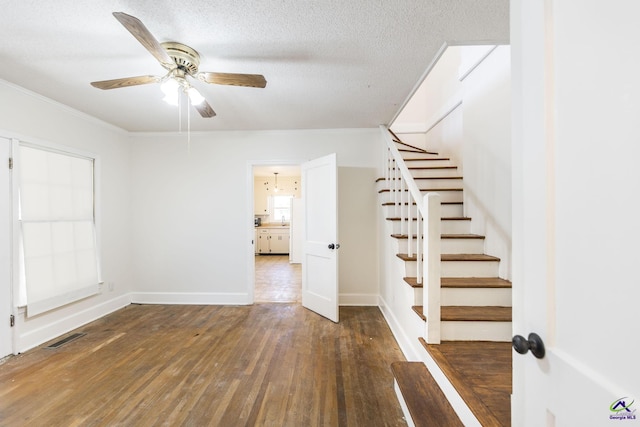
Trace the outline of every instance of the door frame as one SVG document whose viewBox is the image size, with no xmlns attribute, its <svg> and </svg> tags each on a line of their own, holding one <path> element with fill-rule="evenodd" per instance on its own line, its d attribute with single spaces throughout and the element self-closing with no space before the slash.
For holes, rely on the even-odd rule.
<svg viewBox="0 0 640 427">
<path fill-rule="evenodd" d="M 248 275 L 247 304 L 255 304 L 255 245 L 258 243 L 254 241 L 255 231 L 254 220 L 255 216 L 254 207 L 254 167 L 259 166 L 299 166 L 308 159 L 298 159 L 276 160 L 273 159 L 269 160 L 251 160 L 247 162 L 247 204 L 248 208 L 247 213 L 247 243 L 247 253 Z"/>
<path fill-rule="evenodd" d="M 3 225 L 8 236 L 7 249 L 8 253 L 7 266 L 7 280 L 5 284 L 5 289 L 1 292 L 7 292 L 9 302 L 8 315 L 13 316 L 14 322 L 13 326 L 9 326 L 9 332 L 10 342 L 7 347 L 11 353 L 4 354 L 0 354 L 0 359 L 17 354 L 16 347 L 16 329 L 15 320 L 17 316 L 14 297 L 15 293 L 14 275 L 16 270 L 16 263 L 17 259 L 15 255 L 16 242 L 15 237 L 16 205 L 16 201 L 15 181 L 13 175 L 14 165 L 13 169 L 9 169 L 5 162 L 7 177 L 7 193 L 8 197 L 7 204 L 7 222 Z M 9 135 L 0 135 L 1 138 L 7 141 L 8 145 L 7 153 L 10 159 L 15 159 L 15 151 L 18 140 Z M 8 319 L 0 319 L 6 328 Z"/>
</svg>

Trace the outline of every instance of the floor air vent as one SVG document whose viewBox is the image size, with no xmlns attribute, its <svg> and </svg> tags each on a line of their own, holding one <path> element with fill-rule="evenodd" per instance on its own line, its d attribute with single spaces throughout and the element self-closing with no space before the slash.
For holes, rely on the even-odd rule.
<svg viewBox="0 0 640 427">
<path fill-rule="evenodd" d="M 44 348 L 51 349 L 56 349 L 61 347 L 62 346 L 83 336 L 87 334 L 84 333 L 76 333 L 69 336 L 46 347 Z"/>
</svg>

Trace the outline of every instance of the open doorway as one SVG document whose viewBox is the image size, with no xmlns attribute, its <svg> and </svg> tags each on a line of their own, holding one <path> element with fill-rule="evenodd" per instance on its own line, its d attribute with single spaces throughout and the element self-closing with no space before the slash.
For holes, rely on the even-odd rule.
<svg viewBox="0 0 640 427">
<path fill-rule="evenodd" d="M 301 303 L 302 283 L 301 245 L 302 241 L 301 226 L 302 222 L 300 169 L 299 165 L 253 165 L 253 196 L 255 237 L 254 238 L 254 303 Z"/>
</svg>

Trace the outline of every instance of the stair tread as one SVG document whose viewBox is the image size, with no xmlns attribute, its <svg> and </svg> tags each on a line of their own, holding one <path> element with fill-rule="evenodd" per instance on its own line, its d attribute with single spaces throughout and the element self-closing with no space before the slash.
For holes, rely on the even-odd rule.
<svg viewBox="0 0 640 427">
<path fill-rule="evenodd" d="M 441 288 L 462 288 L 473 289 L 496 288 L 511 288 L 512 286 L 511 282 L 498 277 L 491 277 L 487 278 L 483 277 L 466 277 L 464 278 L 441 278 Z M 412 287 L 417 288 L 423 287 L 423 284 L 418 282 L 416 277 L 404 277 L 403 280 Z"/>
<path fill-rule="evenodd" d="M 424 158 L 420 158 L 402 159 L 406 162 L 419 161 L 429 160 L 444 161 L 448 161 L 451 159 L 446 157 L 442 157 L 432 158 L 426 157 Z"/>
<path fill-rule="evenodd" d="M 436 176 L 434 177 L 413 177 L 413 180 L 417 181 L 420 180 L 437 180 L 448 179 L 457 180 L 461 180 L 464 178 L 461 176 Z M 382 177 L 376 179 L 376 182 L 386 181 L 386 178 Z M 389 178 L 389 180 L 393 181 L 397 179 L 395 178 Z"/>
<path fill-rule="evenodd" d="M 408 166 L 407 169 L 412 170 L 422 170 L 441 169 L 455 169 L 459 168 L 457 166 L 445 165 L 439 165 L 435 166 Z M 394 170 L 397 168 L 393 167 L 392 167 L 388 169 L 390 170 Z"/>
<path fill-rule="evenodd" d="M 463 191 L 463 189 L 461 188 L 420 188 L 418 189 L 422 192 L 433 192 L 452 191 Z M 384 193 L 389 192 L 392 190 L 384 188 L 378 191 L 378 193 Z M 406 189 L 405 192 L 406 192 L 410 190 Z"/>
<path fill-rule="evenodd" d="M 441 321 L 477 321 L 500 322 L 510 322 L 512 319 L 512 307 L 486 306 L 441 306 Z"/>
<path fill-rule="evenodd" d="M 433 377 L 429 372 L 424 363 L 420 362 L 395 362 L 391 364 L 391 370 L 411 416 L 416 427 L 429 426 L 463 426 L 455 411 Z"/>
<path fill-rule="evenodd" d="M 441 261 L 477 261 L 490 262 L 501 261 L 498 257 L 493 256 L 484 254 L 441 254 Z M 417 259 L 416 255 L 409 256 L 405 253 L 398 253 L 396 256 L 404 261 L 416 261 Z"/>
<path fill-rule="evenodd" d="M 511 288 L 512 286 L 511 282 L 498 277 L 491 277 L 487 278 L 481 277 L 465 277 L 463 278 L 441 278 L 441 287 L 446 288 Z"/>
<path fill-rule="evenodd" d="M 471 217 L 443 217 L 442 216 L 441 221 L 471 221 Z M 386 220 L 393 221 L 399 221 L 403 219 L 400 217 L 387 217 Z M 416 220 L 416 218 L 412 218 L 412 220 Z"/>
<path fill-rule="evenodd" d="M 426 322 L 426 317 L 424 314 L 423 306 L 412 306 L 412 310 L 424 321 Z"/>
<path fill-rule="evenodd" d="M 510 343 L 479 341 L 452 342 L 444 341 L 440 344 L 427 344 L 424 339 L 420 338 L 420 342 L 438 365 L 481 424 L 488 426 L 510 426 L 510 402 L 512 375 L 511 357 L 512 352 Z"/>
<path fill-rule="evenodd" d="M 485 236 L 473 234 L 442 234 L 440 239 L 485 239 Z M 408 235 L 404 234 L 391 234 L 391 237 L 398 239 L 408 239 Z M 417 235 L 412 235 L 412 239 L 417 239 Z"/>
<path fill-rule="evenodd" d="M 446 202 L 441 202 L 441 205 L 463 205 L 463 202 L 451 201 L 444 201 Z M 388 201 L 381 204 L 383 206 L 392 206 L 396 205 L 396 203 L 392 201 Z M 407 202 L 402 203 L 405 205 L 406 205 L 410 204 Z M 411 205 L 416 206 L 416 204 L 414 201 Z"/>
</svg>

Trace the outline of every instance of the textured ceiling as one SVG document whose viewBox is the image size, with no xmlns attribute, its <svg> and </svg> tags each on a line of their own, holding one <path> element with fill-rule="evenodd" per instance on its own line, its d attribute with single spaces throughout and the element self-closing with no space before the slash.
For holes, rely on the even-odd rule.
<svg viewBox="0 0 640 427">
<path fill-rule="evenodd" d="M 103 91 L 89 86 L 92 81 L 151 74 L 162 77 L 166 71 L 111 14 L 116 10 L 138 17 L 159 42 L 178 41 L 196 49 L 201 55 L 200 71 L 263 74 L 268 82 L 265 89 L 215 85 L 193 82 L 209 102 L 218 115 L 204 120 L 192 109 L 191 130 L 313 129 L 373 127 L 391 120 L 445 42 L 452 44 L 508 40 L 508 0 L 186 0 L 182 1 L 152 0 L 79 1 L 75 0 L 10 0 L 2 2 L 0 16 L 0 78 L 129 131 L 177 131 L 179 117 L 178 109 L 162 102 L 162 93 L 156 84 Z"/>
</svg>

